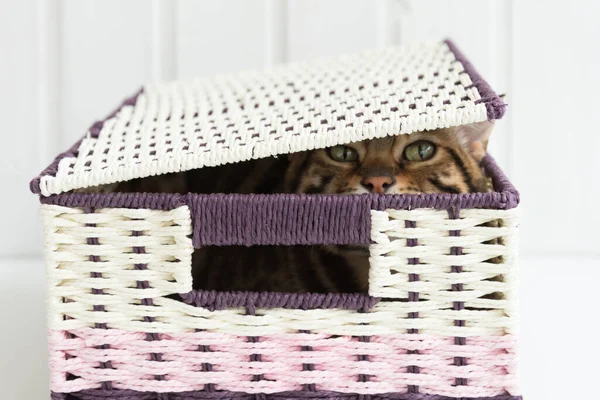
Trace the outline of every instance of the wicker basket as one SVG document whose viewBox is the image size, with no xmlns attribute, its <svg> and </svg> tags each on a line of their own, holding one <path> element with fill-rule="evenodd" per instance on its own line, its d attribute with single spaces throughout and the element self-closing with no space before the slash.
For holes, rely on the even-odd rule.
<svg viewBox="0 0 600 400">
<path fill-rule="evenodd" d="M 322 147 L 366 139 L 501 118 L 505 106 L 451 42 L 440 43 L 424 43 L 237 74 L 147 86 L 102 121 L 93 125 L 85 137 L 31 182 L 32 191 L 40 195 L 47 263 L 49 344 L 52 398 L 57 399 L 412 399 L 520 399 L 516 365 L 516 247 L 518 193 L 488 155 L 481 163 L 494 183 L 495 192 L 471 194 L 383 195 L 315 195 L 81 194 L 72 190 L 137 178 Z M 191 256 L 193 249 L 208 245 L 370 244 L 371 261 L 369 294 L 302 294 L 192 291 Z M 170 294 L 181 294 L 183 301 L 171 299 Z"/>
</svg>

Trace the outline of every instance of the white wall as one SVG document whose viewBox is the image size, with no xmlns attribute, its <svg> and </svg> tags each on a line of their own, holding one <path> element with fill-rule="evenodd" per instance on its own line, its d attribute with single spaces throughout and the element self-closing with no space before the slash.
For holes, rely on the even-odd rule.
<svg viewBox="0 0 600 400">
<path fill-rule="evenodd" d="M 85 132 L 90 123 L 103 116 L 144 82 L 235 70 L 422 39 L 438 39 L 448 36 L 454 39 L 496 89 L 507 94 L 508 114 L 498 125 L 491 150 L 523 193 L 522 254 L 528 256 L 577 257 L 600 258 L 595 234 L 600 218 L 595 203 L 600 194 L 600 165 L 595 158 L 600 145 L 595 114 L 599 108 L 600 33 L 596 19 L 600 12 L 600 3 L 590 0 L 571 7 L 557 0 L 545 1 L 542 9 L 537 1 L 417 0 L 228 0 L 214 1 L 76 0 L 0 1 L 0 60 L 1 117 L 5 146 L 0 147 L 0 179 L 7 183 L 2 201 L 2 218 L 5 228 L 0 231 L 0 256 L 40 255 L 40 241 L 35 197 L 27 192 L 27 181 Z"/>
</svg>

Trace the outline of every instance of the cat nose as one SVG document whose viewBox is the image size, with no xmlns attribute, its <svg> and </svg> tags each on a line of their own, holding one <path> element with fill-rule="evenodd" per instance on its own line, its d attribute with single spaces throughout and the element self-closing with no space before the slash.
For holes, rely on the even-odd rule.
<svg viewBox="0 0 600 400">
<path fill-rule="evenodd" d="M 362 179 L 364 180 L 361 183 L 363 187 L 364 187 L 368 190 L 373 193 L 384 193 L 388 188 L 392 186 L 395 182 L 391 177 L 385 176 L 373 176 Z"/>
</svg>

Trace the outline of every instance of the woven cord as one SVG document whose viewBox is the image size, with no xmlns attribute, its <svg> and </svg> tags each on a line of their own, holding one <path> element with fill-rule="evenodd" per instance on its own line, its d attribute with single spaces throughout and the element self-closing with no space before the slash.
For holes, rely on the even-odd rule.
<svg viewBox="0 0 600 400">
<path fill-rule="evenodd" d="M 419 293 L 412 291 L 408 293 L 408 302 L 419 302 Z M 414 238 L 407 238 L 407 247 L 414 247 L 418 246 L 418 239 Z M 407 372 L 417 374 L 421 371 L 417 365 L 407 366 Z M 409 282 L 415 282 L 419 281 L 419 275 L 411 272 L 408 276 Z M 408 385 L 408 393 L 419 393 L 419 387 L 416 385 Z M 420 260 L 416 257 L 408 258 L 408 265 L 418 265 Z M 405 223 L 406 228 L 416 228 L 417 224 L 416 221 L 411 221 L 407 220 Z M 411 312 L 407 315 L 409 319 L 415 319 L 419 317 L 418 312 Z M 419 333 L 418 329 L 409 329 L 407 333 L 415 334 Z M 408 350 L 407 354 L 419 354 L 418 350 Z"/>
<path fill-rule="evenodd" d="M 136 285 L 138 289 L 147 289 L 151 287 L 148 281 L 137 281 Z M 146 341 L 153 341 L 160 340 L 158 334 L 154 333 L 146 333 Z M 134 246 L 133 249 L 134 254 L 145 254 L 146 252 L 145 246 Z M 149 358 L 153 361 L 162 362 L 162 354 L 158 353 L 151 353 Z M 153 306 L 154 304 L 152 298 L 141 299 L 141 304 L 145 306 Z M 133 266 L 137 270 L 146 270 L 149 264 L 145 263 L 138 263 Z M 155 317 L 148 316 L 144 316 L 144 322 L 153 322 Z M 138 237 L 144 234 L 142 231 L 132 231 L 132 236 Z M 155 375 L 155 379 L 159 381 L 165 380 L 165 375 Z M 168 398 L 163 394 L 159 394 L 158 400 L 168 400 Z"/>
<path fill-rule="evenodd" d="M 93 246 L 89 249 L 93 251 L 94 246 L 100 245 L 99 237 L 87 237 L 87 245 Z M 104 390 L 112 390 L 113 386 L 111 381 L 103 381 L 100 387 Z M 99 363 L 101 369 L 112 369 L 112 362 L 109 361 Z M 102 261 L 100 256 L 95 255 L 93 254 L 89 256 L 89 260 L 97 263 Z M 92 310 L 99 312 L 105 312 L 104 305 L 94 305 Z M 91 288 L 92 294 L 99 295 L 103 295 L 105 292 L 101 289 Z M 106 323 L 95 323 L 95 327 L 98 329 L 107 329 Z M 93 272 L 89 275 L 93 278 L 102 278 L 102 273 L 97 272 Z M 96 346 L 97 349 L 109 349 L 110 345 L 106 344 Z M 84 212 L 90 214 L 95 212 L 93 208 L 86 208 Z M 90 223 L 85 225 L 87 227 L 92 228 L 96 227 L 96 224 Z"/>
<path fill-rule="evenodd" d="M 460 211 L 457 207 L 453 207 L 448 211 L 450 219 L 460 219 Z M 466 357 L 454 357 L 454 365 L 459 366 L 467 366 L 467 361 Z M 463 248 L 458 246 L 453 246 L 450 250 L 451 255 L 459 256 L 463 254 Z M 455 301 L 452 308 L 456 311 L 464 310 L 464 302 L 460 301 Z M 467 386 L 467 379 L 461 377 L 456 377 L 455 382 L 456 386 Z M 462 346 L 466 345 L 466 338 L 458 336 L 454 339 L 456 345 L 460 345 Z M 463 283 L 452 284 L 452 291 L 463 291 Z M 463 267 L 453 265 L 450 270 L 454 273 L 459 273 L 463 272 Z M 453 325 L 460 327 L 465 327 L 465 320 L 455 320 Z M 452 230 L 448 233 L 453 237 L 460 236 L 460 230 Z"/>
<path fill-rule="evenodd" d="M 246 315 L 256 315 L 256 309 L 254 305 L 250 303 L 245 306 Z M 260 353 L 256 353 L 249 356 L 249 361 L 259 363 L 262 361 L 262 356 Z M 247 343 L 258 343 L 260 340 L 260 336 L 247 336 Z M 264 379 L 264 374 L 255 374 L 251 377 L 252 382 L 256 382 L 260 381 Z M 257 400 L 261 400 L 261 398 L 257 396 Z"/>
<path fill-rule="evenodd" d="M 303 389 L 304 391 L 315 392 L 316 390 L 316 385 L 313 383 L 309 383 L 307 384 L 303 384 Z M 314 367 L 316 366 L 312 363 L 303 363 L 302 367 L 304 372 L 305 371 L 314 371 Z M 303 351 L 309 351 L 307 352 L 313 351 L 313 350 L 312 346 L 302 346 L 301 349 Z M 308 330 L 299 330 L 298 332 L 302 334 L 308 334 L 311 332 Z"/>
<path fill-rule="evenodd" d="M 490 278 L 514 274 L 513 239 L 518 221 L 514 210 L 390 210 L 373 212 L 370 286 L 382 300 L 366 296 L 325 295 L 320 297 L 249 293 L 243 295 L 206 293 L 193 295 L 186 304 L 165 296 L 188 288 L 191 247 L 189 210 L 78 209 L 44 205 L 45 230 L 52 233 L 46 241 L 49 266 L 50 331 L 54 392 L 72 393 L 89 390 L 107 393 L 130 389 L 152 393 L 153 400 L 178 397 L 174 393 L 192 392 L 217 397 L 222 393 L 247 393 L 248 399 L 277 398 L 276 393 L 290 392 L 321 395 L 324 390 L 346 394 L 338 397 L 366 399 L 376 393 L 407 393 L 415 398 L 429 394 L 462 398 L 494 396 L 504 393 L 518 394 L 514 356 L 516 348 L 511 279 L 499 281 Z M 492 293 L 507 293 L 503 299 L 485 296 Z M 491 240 L 505 238 L 502 244 L 491 244 Z M 501 256 L 500 264 L 486 261 Z M 499 219 L 503 224 L 488 224 Z"/>
</svg>

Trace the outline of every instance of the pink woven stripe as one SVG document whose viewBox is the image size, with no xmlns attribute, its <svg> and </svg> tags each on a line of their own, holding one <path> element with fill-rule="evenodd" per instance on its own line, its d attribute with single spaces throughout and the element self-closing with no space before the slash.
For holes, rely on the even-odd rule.
<svg viewBox="0 0 600 400">
<path fill-rule="evenodd" d="M 302 390 L 305 385 L 314 384 L 316 389 L 349 393 L 370 394 L 393 392 L 407 392 L 409 386 L 419 386 L 419 393 L 436 394 L 455 397 L 481 397 L 505 394 L 518 395 L 515 374 L 515 340 L 512 336 L 480 337 L 469 338 L 466 345 L 456 346 L 452 337 L 412 334 L 373 336 L 367 342 L 354 337 L 333 337 L 323 334 L 302 333 L 261 336 L 257 342 L 251 342 L 244 336 L 207 332 L 195 332 L 171 334 L 158 334 L 158 340 L 148 341 L 146 333 L 86 328 L 81 330 L 49 332 L 51 383 L 52 391 L 66 393 L 89 389 L 100 388 L 103 382 L 111 381 L 114 388 L 156 392 L 174 392 L 203 390 L 206 384 L 213 384 L 216 390 L 255 393 L 271 393 Z M 464 366 L 454 365 L 454 357 L 467 357 L 468 363 Z M 466 378 L 468 386 L 455 386 L 456 378 Z M 419 366 L 420 374 L 408 373 L 408 366 Z M 151 354 L 162 353 L 162 361 L 152 360 Z M 370 375 L 369 381 L 363 383 L 358 379 L 362 375 Z M 212 365 L 212 371 L 203 371 L 203 363 Z M 260 355 L 260 361 L 251 361 L 250 355 Z M 314 370 L 305 370 L 304 364 L 314 364 Z M 200 346 L 208 346 L 210 351 L 199 351 Z M 108 360 L 112 368 L 101 368 Z M 164 376 L 165 380 L 155 380 L 156 375 Z M 264 378 L 257 381 L 252 378 L 260 375 Z M 312 351 L 302 351 L 309 345 Z"/>
</svg>

